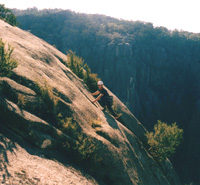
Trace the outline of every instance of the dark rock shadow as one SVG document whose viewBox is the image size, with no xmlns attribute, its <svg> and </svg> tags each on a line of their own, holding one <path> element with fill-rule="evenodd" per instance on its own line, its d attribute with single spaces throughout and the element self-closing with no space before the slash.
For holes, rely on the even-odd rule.
<svg viewBox="0 0 200 185">
<path fill-rule="evenodd" d="M 11 176 L 9 172 L 8 173 L 8 169 L 7 167 L 9 164 L 9 162 L 7 154 L 8 151 L 12 153 L 14 153 L 14 149 L 16 148 L 16 144 L 13 142 L 7 139 L 7 137 L 5 137 L 3 133 L 4 131 L 4 129 L 3 129 L 1 124 L 0 125 L 0 172 L 2 176 L 2 182 L 0 183 L 4 183 L 6 182 L 6 178 L 9 178 Z M 1 119 L 0 122 L 1 123 Z"/>
<path fill-rule="evenodd" d="M 111 127 L 115 129 L 119 129 L 118 125 L 117 124 L 116 119 L 109 114 L 108 112 L 104 111 L 103 112 L 106 118 L 108 123 Z"/>
</svg>

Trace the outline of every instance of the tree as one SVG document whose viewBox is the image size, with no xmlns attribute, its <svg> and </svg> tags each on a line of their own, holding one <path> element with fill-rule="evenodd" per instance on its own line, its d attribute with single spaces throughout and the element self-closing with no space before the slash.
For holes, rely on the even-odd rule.
<svg viewBox="0 0 200 185">
<path fill-rule="evenodd" d="M 9 77 L 12 75 L 12 70 L 17 67 L 17 61 L 15 60 L 11 57 L 13 50 L 13 49 L 9 44 L 8 47 L 7 51 L 5 48 L 5 43 L 1 40 L 3 39 L 0 39 L 0 77 L 6 76 Z"/>
<path fill-rule="evenodd" d="M 0 4 L 0 19 L 1 19 L 13 26 L 14 26 L 18 25 L 15 15 L 10 11 L 12 10 L 7 9 L 4 4 Z"/>
<path fill-rule="evenodd" d="M 157 122 L 159 123 L 154 126 L 154 133 L 152 132 L 147 132 L 146 136 L 147 136 L 149 146 L 150 144 L 150 148 L 149 150 L 151 154 L 156 160 L 161 161 L 165 160 L 166 158 L 175 153 L 176 148 L 178 147 L 181 142 L 183 138 L 183 130 L 178 128 L 178 127 L 175 122 L 171 125 L 167 125 L 166 123 L 159 121 Z"/>
</svg>

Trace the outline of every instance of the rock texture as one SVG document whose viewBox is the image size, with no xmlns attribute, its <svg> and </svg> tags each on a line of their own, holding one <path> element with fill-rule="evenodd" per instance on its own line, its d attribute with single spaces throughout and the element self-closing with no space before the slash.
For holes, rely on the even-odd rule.
<svg viewBox="0 0 200 185">
<path fill-rule="evenodd" d="M 1 122 L 0 147 L 0 180 L 1 184 L 7 184 L 5 185 L 16 184 L 50 184 L 48 185 L 58 184 L 62 185 L 63 184 L 84 185 L 88 185 L 99 184 L 95 180 L 88 175 L 76 169 L 70 165 L 65 160 L 64 165 L 60 162 L 46 158 L 47 154 L 50 157 L 56 156 L 56 152 L 54 150 L 54 154 L 48 154 L 42 151 L 37 148 L 32 147 L 25 144 L 24 143 L 23 139 L 19 138 L 19 135 L 16 139 L 16 133 L 10 131 L 10 130 L 3 128 Z M 64 157 L 59 156 L 59 159 L 62 159 Z"/>
<path fill-rule="evenodd" d="M 14 49 L 13 57 L 18 60 L 19 64 L 14 73 L 12 79 L 6 78 L 0 78 L 0 88 L 1 92 L 0 103 L 0 124 L 1 128 L 0 157 L 1 162 L 0 175 L 1 183 L 8 184 L 70 184 L 133 184 L 158 185 L 181 184 L 169 160 L 162 164 L 158 164 L 148 153 L 144 148 L 145 142 L 145 129 L 141 124 L 120 101 L 117 97 L 113 95 L 118 108 L 123 114 L 119 122 L 114 119 L 109 113 L 101 111 L 100 106 L 90 103 L 93 98 L 84 83 L 69 70 L 63 63 L 67 59 L 64 55 L 53 47 L 30 33 L 9 25 L 0 20 L 0 37 L 3 41 L 12 45 Z M 67 143 L 70 145 L 77 142 L 72 136 L 65 133 L 56 125 L 47 110 L 45 117 L 41 112 L 46 108 L 37 92 L 35 82 L 43 84 L 48 83 L 53 89 L 54 94 L 59 97 L 57 107 L 63 116 L 70 117 L 78 124 L 82 133 L 92 140 L 96 146 L 95 151 L 95 155 L 99 157 L 93 164 L 90 159 L 89 170 L 77 161 L 75 163 L 77 167 L 70 167 L 66 164 L 73 159 L 70 148 L 66 147 Z M 129 56 L 131 53 L 129 44 L 117 46 L 124 49 L 124 53 L 120 53 L 121 49 L 116 54 Z M 102 126 L 98 132 L 91 126 L 90 121 L 98 120 Z M 77 166 L 81 166 L 82 171 L 88 172 L 90 176 L 80 172 Z M 83 160 L 82 163 L 86 165 L 88 161 Z"/>
</svg>

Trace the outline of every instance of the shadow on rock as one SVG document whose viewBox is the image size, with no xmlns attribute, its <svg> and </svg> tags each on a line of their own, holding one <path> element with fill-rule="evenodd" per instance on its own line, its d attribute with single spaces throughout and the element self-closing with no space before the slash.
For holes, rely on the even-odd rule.
<svg viewBox="0 0 200 185">
<path fill-rule="evenodd" d="M 14 148 L 15 150 L 16 146 L 14 142 L 10 141 L 1 133 L 0 134 L 0 173 L 1 173 L 0 177 L 0 181 L 3 183 L 5 183 L 6 179 L 6 177 L 9 177 L 10 175 L 8 171 L 7 167 L 9 164 L 7 153 L 8 151 L 12 153 L 14 153 Z M 0 130 L 2 131 L 1 124 L 0 126 Z"/>
</svg>

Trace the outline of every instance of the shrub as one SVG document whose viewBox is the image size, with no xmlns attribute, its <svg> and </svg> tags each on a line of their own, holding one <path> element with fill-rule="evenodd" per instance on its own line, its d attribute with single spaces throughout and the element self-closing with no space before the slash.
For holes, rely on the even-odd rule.
<svg viewBox="0 0 200 185">
<path fill-rule="evenodd" d="M 91 73 L 91 70 L 87 64 L 84 65 L 84 60 L 76 55 L 73 51 L 69 50 L 71 51 L 67 52 L 67 62 L 66 66 L 70 68 L 72 71 L 74 73 L 80 78 L 84 80 L 84 82 L 87 86 L 91 92 L 93 92 L 97 90 L 98 88 L 97 82 L 101 79 L 97 77 L 97 74 L 93 73 Z"/>
<path fill-rule="evenodd" d="M 83 65 L 84 62 L 83 59 L 75 55 L 75 53 L 70 50 L 71 51 L 67 52 L 67 65 L 78 77 L 82 79 L 84 78 Z"/>
<path fill-rule="evenodd" d="M 77 150 L 79 156 L 83 159 L 92 159 L 95 155 L 96 157 L 95 153 L 96 149 L 96 145 L 94 141 L 91 137 L 87 137 L 82 134 L 79 134 L 78 137 L 78 139 L 76 143 L 75 150 Z"/>
<path fill-rule="evenodd" d="M 78 125 L 76 121 L 74 121 L 72 117 L 68 117 L 64 118 L 63 117 L 60 112 L 58 115 L 58 123 L 61 131 L 71 137 L 77 141 L 74 143 L 67 143 L 67 148 L 71 148 L 72 149 L 74 153 L 74 157 L 78 160 L 82 162 L 90 160 L 92 160 L 95 162 L 99 161 L 100 159 L 100 158 L 96 153 L 96 151 L 97 147 L 93 138 L 82 133 L 81 130 L 80 126 Z"/>
<path fill-rule="evenodd" d="M 147 132 L 146 136 L 148 140 L 148 144 L 150 145 L 150 149 L 149 150 L 151 154 L 156 160 L 161 161 L 165 160 L 168 157 L 174 153 L 175 153 L 176 148 L 178 147 L 181 142 L 183 138 L 183 130 L 178 128 L 178 127 L 175 122 L 171 125 L 167 125 L 166 123 L 159 121 L 158 122 L 154 127 L 154 132 Z"/>
<path fill-rule="evenodd" d="M 18 64 L 16 60 L 11 57 L 13 50 L 13 49 L 9 44 L 8 47 L 7 51 L 5 48 L 5 43 L 1 40 L 3 39 L 0 39 L 0 77 L 7 76 L 5 77 L 10 77 L 12 74 L 12 70 L 17 67 L 17 63 Z"/>
<path fill-rule="evenodd" d="M 73 121 L 72 117 L 68 117 L 64 118 L 63 117 L 60 112 L 57 117 L 58 126 L 61 130 L 64 133 L 75 139 L 77 139 L 78 134 L 79 136 L 79 131 L 80 129 L 75 121 Z"/>
<path fill-rule="evenodd" d="M 58 97 L 54 95 L 53 90 L 53 88 L 45 81 L 42 85 L 37 82 L 35 82 L 35 90 L 38 96 L 41 98 L 42 102 L 42 110 L 40 110 L 40 115 L 47 120 L 51 122 L 56 122 L 57 120 L 57 106 L 59 99 Z"/>
</svg>

